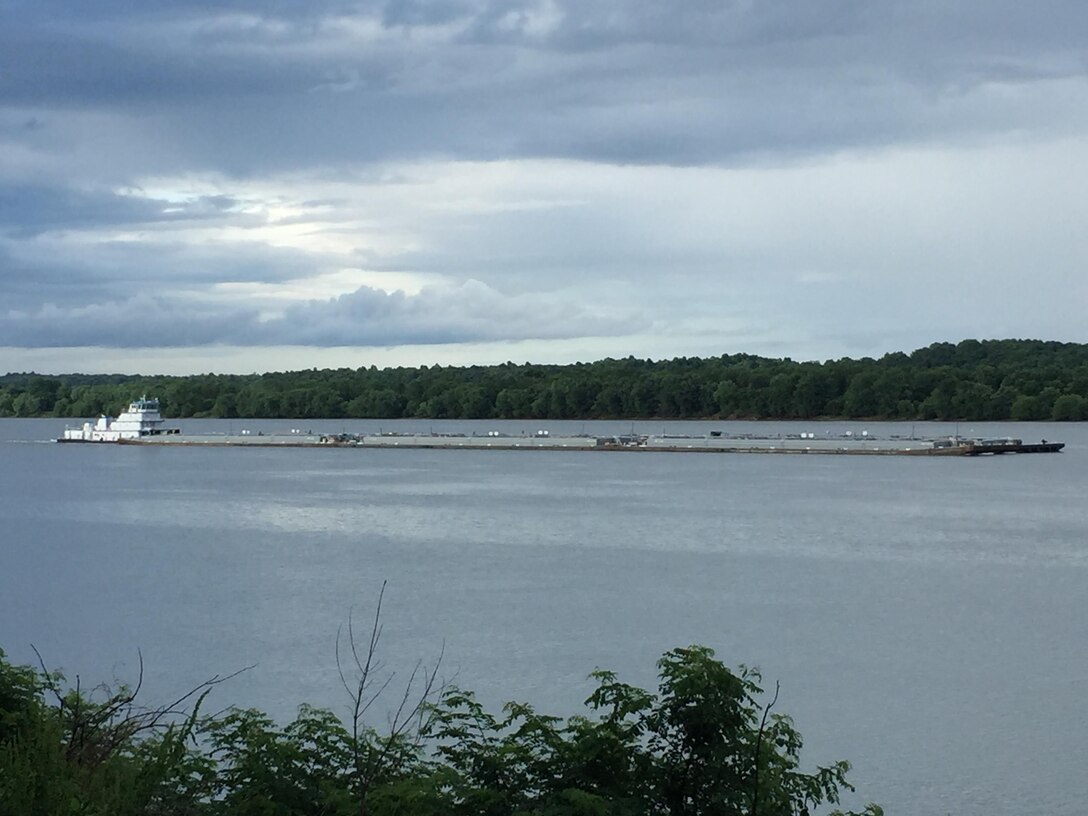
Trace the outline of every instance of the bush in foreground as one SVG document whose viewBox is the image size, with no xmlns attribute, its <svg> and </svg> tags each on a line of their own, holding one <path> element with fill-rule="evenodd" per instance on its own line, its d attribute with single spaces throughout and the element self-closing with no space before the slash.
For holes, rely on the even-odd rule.
<svg viewBox="0 0 1088 816">
<path fill-rule="evenodd" d="M 497 715 L 486 712 L 469 692 L 434 685 L 435 673 L 416 673 L 397 697 L 384 731 L 367 726 L 365 715 L 389 684 L 374 672 L 373 651 L 357 658 L 345 685 L 353 704 L 346 718 L 304 705 L 295 720 L 282 728 L 258 710 L 234 709 L 213 717 L 200 716 L 201 703 L 216 678 L 164 708 L 148 709 L 137 704 L 136 689 L 100 687 L 89 693 L 52 671 L 8 663 L 0 651 L 0 816 L 327 816 L 409 814 L 424 816 L 627 816 L 661 814 L 712 816 L 796 816 L 838 804 L 840 791 L 849 790 L 846 761 L 804 772 L 798 767 L 802 741 L 789 718 L 772 711 L 774 700 L 763 705 L 759 674 L 750 669 L 730 670 L 707 648 L 695 646 L 668 651 L 659 661 L 659 688 L 655 693 L 622 683 L 611 671 L 593 672 L 598 686 L 586 702 L 587 712 L 564 720 L 536 713 L 529 705 L 510 703 Z M 863 813 L 878 816 L 882 810 L 870 804 Z"/>
</svg>

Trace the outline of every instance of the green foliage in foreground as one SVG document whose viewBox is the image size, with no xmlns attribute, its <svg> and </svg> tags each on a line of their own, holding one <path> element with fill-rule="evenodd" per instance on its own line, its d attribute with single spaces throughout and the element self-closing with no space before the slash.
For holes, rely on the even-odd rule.
<svg viewBox="0 0 1088 816">
<path fill-rule="evenodd" d="M 237 418 L 441 418 L 564 419 L 587 418 L 871 418 L 904 420 L 1063 421 L 1088 420 L 1088 345 L 1030 340 L 965 340 L 957 344 L 937 343 L 908 354 L 896 352 L 877 359 L 842 359 L 820 363 L 762 358 L 744 354 L 654 361 L 630 358 L 564 366 L 507 363 L 495 366 L 316 370 L 258 375 L 200 375 L 184 377 L 13 374 L 0 377 L 0 416 L 89 417 L 116 413 L 141 393 L 160 398 L 166 416 Z"/>
<path fill-rule="evenodd" d="M 257 710 L 234 709 L 211 718 L 198 715 L 206 687 L 163 709 L 139 707 L 134 690 L 100 688 L 91 693 L 66 685 L 60 674 L 8 663 L 0 651 L 0 816 L 327 816 L 409 814 L 424 816 L 628 816 L 658 814 L 800 816 L 837 803 L 840 790 L 848 789 L 845 761 L 803 773 L 799 766 L 801 739 L 790 720 L 762 702 L 759 675 L 750 669 L 731 672 L 704 647 L 672 649 L 659 660 L 660 684 L 656 694 L 621 683 L 612 672 L 598 671 L 585 714 L 564 720 L 539 714 L 525 704 L 508 704 L 499 716 L 486 712 L 470 694 L 450 687 L 411 710 L 412 728 L 394 727 L 382 733 L 361 723 L 372 679 L 367 659 L 357 686 L 344 682 L 357 707 L 346 721 L 327 711 L 303 706 L 294 722 L 281 727 Z M 870 804 L 863 813 L 878 816 L 882 810 Z"/>
</svg>

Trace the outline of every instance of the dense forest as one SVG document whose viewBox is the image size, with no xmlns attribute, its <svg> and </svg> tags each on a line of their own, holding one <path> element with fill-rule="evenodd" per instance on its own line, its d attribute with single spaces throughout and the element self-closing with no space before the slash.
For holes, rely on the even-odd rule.
<svg viewBox="0 0 1088 816">
<path fill-rule="evenodd" d="M 893 352 L 882 357 L 811 362 L 764 358 L 743 354 L 655 361 L 630 358 L 566 365 L 503 364 L 495 366 L 337 369 L 242 375 L 147 376 L 10 374 L 0 377 L 0 416 L 89 417 L 116 413 L 141 393 L 157 397 L 168 417 L 267 418 L 498 418 L 578 419 L 601 418 L 859 418 L 913 420 L 1088 420 L 1088 345 L 1030 340 L 966 340 L 957 344 L 937 343 L 910 353 Z"/>
<path fill-rule="evenodd" d="M 774 711 L 752 670 L 730 671 L 704 646 L 671 650 L 659 661 L 660 689 L 652 693 L 620 682 L 610 671 L 593 672 L 598 686 L 586 702 L 586 714 L 565 719 L 540 714 L 526 704 L 509 703 L 498 716 L 488 713 L 469 692 L 441 686 L 434 671 L 417 670 L 398 689 L 363 642 L 342 656 L 346 716 L 302 705 L 295 720 L 282 727 L 258 710 L 232 708 L 211 717 L 200 713 L 204 696 L 220 681 L 213 679 L 163 707 L 144 707 L 135 688 L 83 687 L 41 667 L 12 665 L 0 650 L 0 816 L 546 816 L 800 816 L 839 802 L 840 791 L 851 790 L 844 761 L 806 771 L 800 768 L 801 739 L 789 718 Z M 880 816 L 882 809 L 869 804 L 859 816 Z M 385 700 L 392 705 L 384 724 L 379 713 Z"/>
</svg>

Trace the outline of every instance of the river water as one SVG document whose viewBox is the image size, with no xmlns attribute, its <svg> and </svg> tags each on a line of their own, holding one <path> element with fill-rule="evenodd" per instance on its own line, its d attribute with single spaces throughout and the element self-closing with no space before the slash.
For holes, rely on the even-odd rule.
<svg viewBox="0 0 1088 816">
<path fill-rule="evenodd" d="M 145 699 L 159 702 L 215 674 L 256 666 L 214 691 L 210 706 L 254 705 L 286 719 L 302 701 L 347 711 L 333 656 L 337 629 L 351 614 L 362 627 L 387 580 L 382 651 L 387 666 L 405 676 L 417 659 L 431 660 L 444 648 L 443 673 L 493 707 L 514 698 L 560 716 L 576 713 L 591 687 L 585 676 L 597 666 L 614 669 L 629 683 L 653 686 L 655 661 L 667 648 L 696 642 L 713 647 L 727 663 L 757 665 L 805 737 L 805 764 L 849 758 L 858 801 L 878 801 L 892 814 L 1082 814 L 1088 801 L 1088 648 L 1088 425 L 962 425 L 962 434 L 1066 441 L 1062 455 L 944 458 L 315 449 L 175 449 L 45 444 L 62 430 L 62 420 L 0 420 L 0 645 L 14 661 L 31 662 L 35 645 L 50 666 L 80 673 L 83 683 L 135 678 L 138 648 L 146 664 Z M 316 432 L 449 429 L 572 432 L 831 432 L 911 433 L 912 425 L 869 423 L 654 423 L 232 422 L 180 422 L 188 432 L 309 429 Z M 917 425 L 918 435 L 952 433 L 955 425 Z"/>
</svg>

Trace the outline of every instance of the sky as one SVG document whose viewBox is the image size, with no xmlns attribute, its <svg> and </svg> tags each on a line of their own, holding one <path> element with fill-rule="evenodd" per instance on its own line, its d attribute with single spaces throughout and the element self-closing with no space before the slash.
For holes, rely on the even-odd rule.
<svg viewBox="0 0 1088 816">
<path fill-rule="evenodd" d="M 871 356 L 967 338 L 1027 337 L 1088 343 L 1088 4 L 1073 0 L 659 0 L 653 3 L 594 0 L 344 0 L 0 0 L 0 371 L 157 373 L 248 372 L 334 367 L 584 361 L 631 355 L 653 359 L 743 353 L 807 360 Z"/>
</svg>

